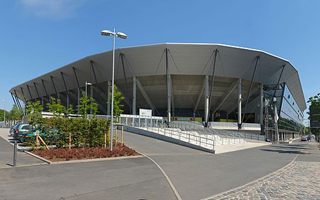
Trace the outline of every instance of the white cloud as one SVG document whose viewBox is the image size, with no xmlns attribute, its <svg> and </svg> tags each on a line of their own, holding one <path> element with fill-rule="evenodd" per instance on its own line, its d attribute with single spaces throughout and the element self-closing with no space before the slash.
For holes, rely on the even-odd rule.
<svg viewBox="0 0 320 200">
<path fill-rule="evenodd" d="M 57 18 L 64 18 L 73 15 L 77 8 L 78 8 L 83 5 L 86 0 L 19 0 L 25 10 L 36 16 L 42 17 Z"/>
</svg>

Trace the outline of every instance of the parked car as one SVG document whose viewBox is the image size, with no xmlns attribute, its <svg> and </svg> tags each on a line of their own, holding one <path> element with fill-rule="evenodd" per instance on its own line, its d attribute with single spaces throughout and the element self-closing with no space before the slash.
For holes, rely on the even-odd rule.
<svg viewBox="0 0 320 200">
<path fill-rule="evenodd" d="M 21 123 L 22 122 L 19 122 L 17 123 L 10 128 L 9 132 L 10 136 L 13 136 L 16 130 Z"/>
<path fill-rule="evenodd" d="M 31 128 L 28 132 L 24 134 L 20 141 L 22 142 L 33 141 L 35 142 L 36 138 L 36 135 L 38 131 L 39 137 L 40 135 L 42 139 L 45 139 L 47 134 L 41 130 L 33 128 Z"/>
<path fill-rule="evenodd" d="M 21 124 L 15 129 L 14 134 L 14 139 L 19 141 L 22 142 L 23 138 L 26 137 L 26 136 L 29 132 L 31 130 L 32 126 L 28 124 Z"/>
<path fill-rule="evenodd" d="M 306 136 L 301 136 L 301 141 L 308 141 L 309 139 L 308 135 L 304 135 Z"/>
</svg>

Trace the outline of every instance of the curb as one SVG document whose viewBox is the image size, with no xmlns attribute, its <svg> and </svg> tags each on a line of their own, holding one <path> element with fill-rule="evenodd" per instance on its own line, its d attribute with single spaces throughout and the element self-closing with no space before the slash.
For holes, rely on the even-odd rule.
<svg viewBox="0 0 320 200">
<path fill-rule="evenodd" d="M 144 156 L 140 155 L 135 155 L 137 156 L 125 156 L 115 157 L 103 158 L 87 159 L 76 160 L 62 161 L 58 161 L 54 162 L 50 161 L 53 165 L 65 164 L 80 163 L 97 162 L 101 161 L 116 160 L 132 159 L 135 158 L 141 158 Z"/>
<path fill-rule="evenodd" d="M 52 164 L 52 162 L 42 157 L 28 151 L 22 151 L 29 155 L 34 157 L 42 161 L 47 163 L 48 164 Z"/>
<path fill-rule="evenodd" d="M 28 154 L 30 154 L 29 155 L 41 160 L 42 161 L 47 163 L 48 164 L 56 165 L 61 164 L 81 163 L 94 162 L 102 161 L 115 160 L 129 159 L 134 158 L 139 158 L 143 157 L 142 155 L 130 156 L 112 157 L 107 158 L 103 158 L 85 159 L 76 160 L 62 161 L 56 161 L 56 162 L 48 160 L 42 157 L 28 151 L 23 151 Z M 138 153 L 140 154 L 139 151 Z"/>
<path fill-rule="evenodd" d="M 248 186 L 252 185 L 260 181 L 271 177 L 277 173 L 283 171 L 281 170 L 285 170 L 288 167 L 293 164 L 299 155 L 296 155 L 293 159 L 293 160 L 289 162 L 289 163 L 273 172 L 257 179 L 243 185 L 220 193 L 212 196 L 201 199 L 202 200 L 210 200 L 215 199 L 219 197 L 222 197 L 227 194 L 231 193 L 235 193 L 243 189 Z"/>
</svg>

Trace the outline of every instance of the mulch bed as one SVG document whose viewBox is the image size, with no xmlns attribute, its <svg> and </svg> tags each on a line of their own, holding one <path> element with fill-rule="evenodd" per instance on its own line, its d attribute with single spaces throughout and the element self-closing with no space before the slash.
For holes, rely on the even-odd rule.
<svg viewBox="0 0 320 200">
<path fill-rule="evenodd" d="M 46 149 L 40 150 L 34 150 L 31 152 L 46 159 L 52 161 L 63 161 L 74 160 L 87 159 L 104 158 L 115 157 L 128 156 L 132 156 L 139 155 L 136 151 L 124 145 L 120 144 L 119 144 L 114 147 L 112 153 L 109 148 L 97 147 L 73 148 L 70 149 L 66 148 L 55 148 L 47 150 Z"/>
</svg>

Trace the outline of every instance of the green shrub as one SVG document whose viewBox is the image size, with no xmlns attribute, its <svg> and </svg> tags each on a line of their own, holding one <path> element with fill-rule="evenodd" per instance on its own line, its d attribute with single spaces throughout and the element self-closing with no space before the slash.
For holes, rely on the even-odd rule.
<svg viewBox="0 0 320 200">
<path fill-rule="evenodd" d="M 47 144 L 54 144 L 58 147 L 63 147 L 69 145 L 69 134 L 71 134 L 71 142 L 73 146 L 78 147 L 96 147 L 104 145 L 104 137 L 108 130 L 109 126 L 109 121 L 105 119 L 100 119 L 94 118 L 90 119 L 80 118 L 57 118 L 48 118 L 43 120 L 42 130 L 45 134 L 45 137 L 43 138 Z M 108 137 L 107 142 L 108 144 Z"/>
</svg>

